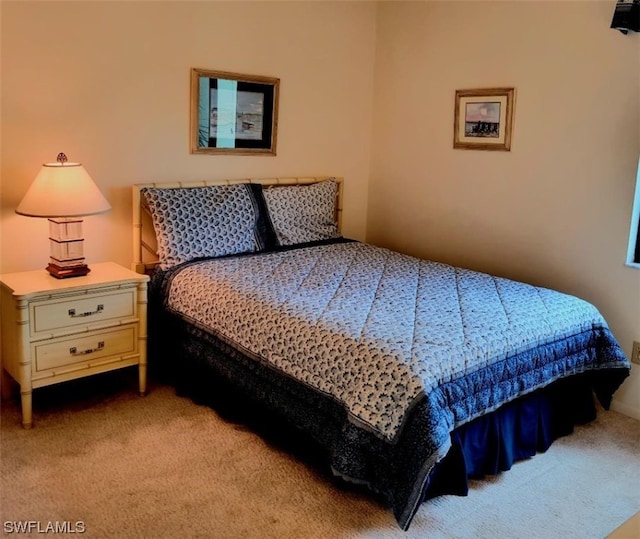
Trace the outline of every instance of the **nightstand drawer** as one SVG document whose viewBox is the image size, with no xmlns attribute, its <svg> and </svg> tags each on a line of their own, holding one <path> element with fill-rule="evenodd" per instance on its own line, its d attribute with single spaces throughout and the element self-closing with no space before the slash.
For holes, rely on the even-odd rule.
<svg viewBox="0 0 640 539">
<path fill-rule="evenodd" d="M 41 303 L 35 302 L 30 305 L 33 310 L 32 316 L 31 337 L 39 336 L 48 337 L 52 334 L 60 334 L 71 333 L 79 327 L 89 327 L 95 324 L 106 323 L 136 317 L 136 288 L 131 288 L 105 294 L 93 294 L 49 300 Z"/>
<path fill-rule="evenodd" d="M 138 340 L 136 325 L 110 330 L 96 331 L 86 334 L 33 344 L 33 374 L 52 369 L 58 370 L 79 365 L 90 366 L 110 356 L 132 355 L 138 352 L 137 347 Z"/>
</svg>

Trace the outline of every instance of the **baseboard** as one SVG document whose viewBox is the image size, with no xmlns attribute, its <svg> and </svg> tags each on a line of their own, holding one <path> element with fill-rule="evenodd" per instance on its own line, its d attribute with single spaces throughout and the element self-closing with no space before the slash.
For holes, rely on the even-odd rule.
<svg viewBox="0 0 640 539">
<path fill-rule="evenodd" d="M 623 414 L 638 420 L 640 420 L 640 410 L 637 408 L 624 403 L 618 401 L 614 399 L 611 404 L 611 409 L 615 411 Z"/>
</svg>

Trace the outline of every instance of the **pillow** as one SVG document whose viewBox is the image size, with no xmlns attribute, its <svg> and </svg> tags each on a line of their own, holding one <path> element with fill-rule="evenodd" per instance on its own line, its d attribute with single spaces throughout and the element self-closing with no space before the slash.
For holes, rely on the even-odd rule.
<svg viewBox="0 0 640 539">
<path fill-rule="evenodd" d="M 151 214 L 158 244 L 159 268 L 165 270 L 178 264 L 202 257 L 215 257 L 254 251 L 257 249 L 257 239 L 254 232 L 257 219 L 254 198 L 247 184 L 221 185 L 191 188 L 146 188 L 142 190 Z"/>
<path fill-rule="evenodd" d="M 271 187 L 262 189 L 267 208 L 279 245 L 285 246 L 341 237 L 337 228 L 335 212 L 336 206 L 337 184 L 334 180 L 327 180 L 315 184 Z"/>
</svg>

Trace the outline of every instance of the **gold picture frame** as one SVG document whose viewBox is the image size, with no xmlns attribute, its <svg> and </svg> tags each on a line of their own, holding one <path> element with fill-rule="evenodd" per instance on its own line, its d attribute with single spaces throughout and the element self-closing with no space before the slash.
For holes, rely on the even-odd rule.
<svg viewBox="0 0 640 539">
<path fill-rule="evenodd" d="M 510 151 L 513 126 L 515 99 L 515 88 L 500 87 L 496 88 L 457 90 L 455 96 L 454 125 L 454 148 L 502 151 Z"/>
<path fill-rule="evenodd" d="M 220 71 L 191 68 L 190 151 L 195 154 L 276 155 L 278 103 L 280 79 L 272 77 L 247 75 Z"/>
</svg>

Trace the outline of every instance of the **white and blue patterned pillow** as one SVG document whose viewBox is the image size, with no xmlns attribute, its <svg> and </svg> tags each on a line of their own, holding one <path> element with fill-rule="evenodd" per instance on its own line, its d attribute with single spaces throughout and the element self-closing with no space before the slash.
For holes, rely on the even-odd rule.
<svg viewBox="0 0 640 539">
<path fill-rule="evenodd" d="M 258 215 L 250 187 L 245 184 L 200 187 L 163 189 L 157 188 L 146 188 L 142 190 L 151 214 L 158 244 L 159 268 L 165 270 L 178 264 L 202 257 L 213 257 L 257 251 L 258 241 L 255 234 Z"/>
<path fill-rule="evenodd" d="M 278 186 L 263 189 L 263 194 L 269 214 L 279 245 L 286 246 L 336 238 L 340 237 L 336 220 L 336 206 L 337 184 L 333 179 L 314 184 L 306 185 Z"/>
</svg>

